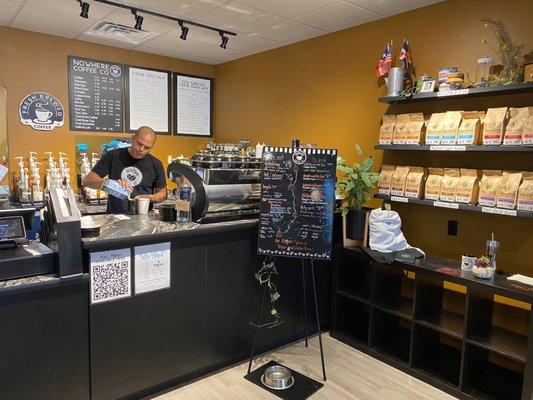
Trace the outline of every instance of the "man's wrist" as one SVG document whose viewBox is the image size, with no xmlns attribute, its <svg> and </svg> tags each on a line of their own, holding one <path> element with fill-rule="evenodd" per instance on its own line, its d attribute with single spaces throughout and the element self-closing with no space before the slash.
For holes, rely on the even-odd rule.
<svg viewBox="0 0 533 400">
<path fill-rule="evenodd" d="M 107 183 L 108 179 L 109 178 L 103 178 L 102 183 L 100 186 L 100 188 L 101 190 L 106 183 Z"/>
</svg>

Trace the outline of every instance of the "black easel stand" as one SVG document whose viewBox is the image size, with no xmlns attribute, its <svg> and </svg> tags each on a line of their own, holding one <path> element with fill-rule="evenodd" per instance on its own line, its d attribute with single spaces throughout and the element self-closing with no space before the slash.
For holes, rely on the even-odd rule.
<svg viewBox="0 0 533 400">
<path fill-rule="evenodd" d="M 323 376 L 323 380 L 327 382 L 322 340 L 321 335 L 321 328 L 319 316 L 314 268 L 314 263 L 312 258 L 310 261 L 315 310 L 317 325 L 322 368 Z M 262 310 L 264 305 L 264 300 L 266 293 L 266 286 L 264 286 L 263 294 L 262 295 L 258 315 L 257 322 L 255 325 L 255 330 L 251 353 L 248 368 L 248 374 L 250 374 L 253 360 L 258 333 L 260 328 Z M 303 292 L 304 302 L 304 312 L 305 344 L 308 348 L 307 312 L 306 295 L 305 263 L 305 259 L 302 259 Z"/>
</svg>

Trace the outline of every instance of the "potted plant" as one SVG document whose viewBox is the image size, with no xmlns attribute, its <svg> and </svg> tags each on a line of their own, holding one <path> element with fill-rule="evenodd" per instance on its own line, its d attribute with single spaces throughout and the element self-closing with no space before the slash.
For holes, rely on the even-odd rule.
<svg viewBox="0 0 533 400">
<path fill-rule="evenodd" d="M 338 157 L 337 164 L 337 168 L 341 173 L 336 185 L 336 194 L 342 198 L 341 208 L 343 217 L 345 217 L 346 237 L 355 240 L 365 240 L 366 234 L 366 225 L 368 210 L 363 209 L 375 186 L 381 179 L 380 174 L 372 171 L 374 160 L 372 156 L 368 156 L 360 163 L 355 162 L 350 166 L 343 157 Z M 360 147 L 357 143 L 355 147 L 357 154 L 361 156 L 362 152 Z"/>
<path fill-rule="evenodd" d="M 479 278 L 485 279 L 489 279 L 494 277 L 494 268 L 492 267 L 492 263 L 490 258 L 486 256 L 482 256 L 477 259 L 472 269 L 474 275 Z"/>
</svg>

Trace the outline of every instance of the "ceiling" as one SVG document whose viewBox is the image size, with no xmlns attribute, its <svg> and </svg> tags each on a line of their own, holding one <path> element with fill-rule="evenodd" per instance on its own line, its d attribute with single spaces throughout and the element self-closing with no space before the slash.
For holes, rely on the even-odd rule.
<svg viewBox="0 0 533 400">
<path fill-rule="evenodd" d="M 240 0 L 236 1 L 218 0 L 114 0 L 119 2 L 164 14 L 170 15 L 229 30 L 238 33 L 237 37 L 230 37 L 226 50 L 219 48 L 220 38 L 216 32 L 191 27 L 186 41 L 179 40 L 180 30 L 177 23 L 165 19 L 144 15 L 143 29 L 157 33 L 157 35 L 138 45 L 90 35 L 85 32 L 99 21 L 107 21 L 133 27 L 134 19 L 129 11 L 88 0 L 90 4 L 89 19 L 80 18 L 80 7 L 76 0 L 0 0 L 0 25 L 134 50 L 215 65 L 271 49 L 366 23 L 444 0 Z"/>
</svg>

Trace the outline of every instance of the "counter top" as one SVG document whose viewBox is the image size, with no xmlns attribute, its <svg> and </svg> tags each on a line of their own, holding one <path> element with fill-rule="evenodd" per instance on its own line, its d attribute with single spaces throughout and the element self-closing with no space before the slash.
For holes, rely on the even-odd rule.
<svg viewBox="0 0 533 400">
<path fill-rule="evenodd" d="M 123 215 L 94 215 L 90 217 L 96 225 L 101 225 L 100 231 L 100 235 L 96 237 L 83 238 L 83 246 L 85 249 L 96 247 L 102 244 L 122 244 L 126 240 L 145 239 L 155 235 L 162 239 L 166 239 L 180 236 L 213 233 L 230 229 L 251 227 L 257 225 L 257 219 L 222 222 L 209 224 L 200 224 L 192 222 L 186 223 L 180 223 L 161 221 L 158 213 L 150 213 L 147 215 L 128 215 L 126 220 Z"/>
</svg>

